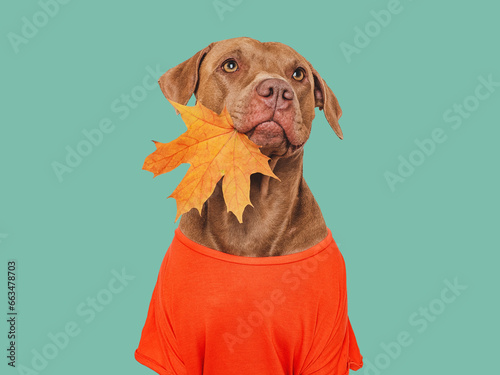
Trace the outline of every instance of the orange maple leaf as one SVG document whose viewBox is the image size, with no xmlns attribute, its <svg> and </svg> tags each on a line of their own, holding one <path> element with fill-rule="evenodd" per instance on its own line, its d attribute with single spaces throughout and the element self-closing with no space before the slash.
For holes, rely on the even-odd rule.
<svg viewBox="0 0 500 375">
<path fill-rule="evenodd" d="M 254 173 L 259 173 L 279 179 L 271 170 L 268 163 L 269 158 L 261 153 L 258 146 L 254 143 L 244 134 L 237 132 L 226 108 L 218 115 L 198 102 L 193 108 L 169 101 L 179 111 L 186 125 L 188 130 L 172 142 L 166 143 L 155 142 L 156 150 L 145 159 L 143 169 L 154 173 L 154 177 L 177 168 L 182 163 L 187 163 L 191 165 L 183 179 L 171 195 L 177 201 L 177 213 L 175 221 L 184 213 L 195 207 L 200 213 L 204 203 L 212 194 L 218 181 L 223 177 L 222 189 L 227 211 L 233 212 L 241 224 L 243 212 L 247 205 L 252 205 L 250 201 L 250 176 Z"/>
</svg>

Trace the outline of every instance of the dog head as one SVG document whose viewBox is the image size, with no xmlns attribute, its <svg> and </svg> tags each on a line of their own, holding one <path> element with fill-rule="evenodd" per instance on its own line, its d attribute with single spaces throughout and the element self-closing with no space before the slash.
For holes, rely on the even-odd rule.
<svg viewBox="0 0 500 375">
<path fill-rule="evenodd" d="M 332 91 L 318 73 L 307 60 L 290 47 L 280 43 L 272 42 L 263 43 L 250 38 L 242 37 L 212 43 L 189 59 L 169 70 L 158 81 L 166 98 L 185 105 L 193 94 L 205 106 L 219 114 L 226 105 L 237 131 L 247 134 L 252 141 L 262 147 L 261 151 L 268 156 L 277 155 L 286 156 L 300 150 L 309 137 L 316 107 L 324 111 L 326 119 L 339 138 L 343 137 L 338 121 L 342 113 L 338 102 Z"/>
</svg>

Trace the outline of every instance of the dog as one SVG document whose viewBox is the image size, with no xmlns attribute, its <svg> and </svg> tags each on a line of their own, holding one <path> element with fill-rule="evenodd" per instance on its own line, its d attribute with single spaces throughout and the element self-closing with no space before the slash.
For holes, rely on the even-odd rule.
<svg viewBox="0 0 500 375">
<path fill-rule="evenodd" d="M 186 61 L 166 72 L 158 81 L 166 98 L 185 105 L 193 95 L 205 106 L 219 114 L 226 105 L 236 130 L 249 136 L 250 140 L 262 147 L 261 152 L 271 158 L 270 166 L 281 181 L 258 174 L 252 175 L 250 197 L 253 207 L 246 207 L 243 216 L 243 224 L 239 223 L 233 214 L 226 212 L 220 181 L 212 196 L 207 200 L 200 215 L 196 209 L 182 215 L 179 225 L 182 232 L 195 241 L 210 248 L 235 255 L 260 257 L 281 255 L 306 250 L 327 236 L 327 228 L 319 207 L 302 175 L 303 147 L 309 137 L 316 107 L 323 111 L 328 122 L 339 138 L 344 138 L 338 121 L 342 114 L 337 98 L 319 74 L 308 61 L 289 46 L 274 42 L 262 43 L 250 38 L 236 38 L 213 43 Z"/>
<path fill-rule="evenodd" d="M 247 206 L 243 214 L 243 223 L 239 223 L 234 214 L 226 210 L 220 181 L 200 212 L 194 209 L 182 215 L 174 240 L 165 257 L 152 298 L 136 359 L 161 374 L 295 374 L 345 374 L 362 366 L 362 360 L 347 314 L 347 306 L 344 263 L 328 229 L 320 209 L 303 177 L 303 160 L 304 146 L 309 137 L 316 107 L 323 111 L 327 121 L 337 136 L 344 138 L 339 123 L 342 112 L 334 93 L 311 64 L 291 47 L 277 42 L 262 42 L 245 37 L 214 42 L 160 77 L 160 88 L 167 99 L 186 105 L 194 93 L 196 100 L 218 114 L 226 107 L 237 131 L 244 134 L 261 148 L 261 152 L 270 158 L 269 165 L 280 181 L 260 174 L 251 175 L 250 198 L 253 206 Z M 251 319 L 252 313 L 260 318 Z"/>
</svg>

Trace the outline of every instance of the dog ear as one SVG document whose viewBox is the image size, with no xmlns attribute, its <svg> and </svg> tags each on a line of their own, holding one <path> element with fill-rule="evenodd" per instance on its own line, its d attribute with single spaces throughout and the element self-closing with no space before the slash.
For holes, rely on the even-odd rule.
<svg viewBox="0 0 500 375">
<path fill-rule="evenodd" d="M 314 80 L 314 84 L 315 106 L 324 111 L 325 116 L 328 122 L 336 134 L 341 139 L 343 139 L 343 134 L 338 121 L 343 113 L 337 99 L 333 93 L 333 92 L 315 69 L 310 64 L 310 67 L 313 73 Z"/>
<path fill-rule="evenodd" d="M 166 98 L 181 104 L 186 105 L 193 94 L 196 91 L 199 77 L 199 69 L 202 61 L 206 54 L 211 50 L 213 43 L 208 46 L 187 60 L 170 69 L 160 77 L 158 82 L 163 93 Z"/>
</svg>

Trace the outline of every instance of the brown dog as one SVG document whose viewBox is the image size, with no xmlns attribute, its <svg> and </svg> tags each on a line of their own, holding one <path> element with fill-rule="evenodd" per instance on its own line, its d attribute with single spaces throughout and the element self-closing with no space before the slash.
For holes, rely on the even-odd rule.
<svg viewBox="0 0 500 375">
<path fill-rule="evenodd" d="M 281 181 L 257 174 L 252 175 L 250 196 L 253 206 L 245 209 L 241 225 L 233 213 L 227 213 L 220 181 L 202 209 L 201 215 L 194 209 L 183 215 L 162 263 L 135 358 L 159 374 L 200 375 L 248 375 L 345 375 L 362 367 L 362 359 L 348 315 L 345 262 L 325 223 L 320 210 L 302 175 L 303 161 L 303 146 L 309 136 L 316 107 L 323 109 L 329 124 L 341 139 L 342 135 L 338 122 L 341 111 L 335 96 L 313 67 L 293 49 L 280 43 L 262 43 L 249 38 L 237 38 L 214 43 L 160 77 L 160 85 L 167 98 L 186 105 L 193 93 L 201 103 L 219 114 L 226 105 L 237 130 L 261 146 L 262 152 L 270 157 L 270 166 Z"/>
<path fill-rule="evenodd" d="M 179 227 L 188 238 L 207 247 L 235 255 L 257 257 L 274 256 L 300 252 L 320 242 L 328 233 L 321 211 L 303 177 L 303 146 L 309 136 L 316 107 L 324 111 L 327 120 L 340 139 L 343 135 L 338 123 L 342 113 L 336 97 L 318 73 L 307 60 L 290 47 L 280 43 L 271 42 L 263 43 L 250 38 L 234 38 L 213 43 L 184 62 L 166 72 L 159 81 L 163 93 L 169 99 L 185 105 L 194 93 L 199 102 L 219 114 L 226 105 L 238 132 L 247 134 L 251 140 L 262 147 L 261 151 L 271 158 L 270 166 L 281 181 L 258 174 L 252 174 L 250 196 L 253 207 L 246 207 L 243 216 L 243 224 L 239 223 L 234 214 L 226 212 L 220 181 L 213 194 L 204 205 L 200 216 L 197 210 L 193 209 L 182 216 Z"/>
</svg>

